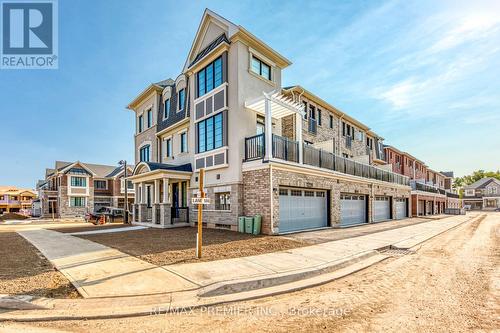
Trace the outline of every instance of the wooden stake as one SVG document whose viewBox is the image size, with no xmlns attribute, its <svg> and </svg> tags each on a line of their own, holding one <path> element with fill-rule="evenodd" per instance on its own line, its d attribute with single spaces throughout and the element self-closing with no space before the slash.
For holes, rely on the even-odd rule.
<svg viewBox="0 0 500 333">
<path fill-rule="evenodd" d="M 197 258 L 201 260 L 202 254 L 202 212 L 203 206 L 202 204 L 198 204 L 198 223 L 197 244 Z M 200 169 L 199 180 L 199 191 L 201 195 L 202 198 L 204 198 L 205 194 L 203 190 L 204 184 L 204 169 Z"/>
</svg>

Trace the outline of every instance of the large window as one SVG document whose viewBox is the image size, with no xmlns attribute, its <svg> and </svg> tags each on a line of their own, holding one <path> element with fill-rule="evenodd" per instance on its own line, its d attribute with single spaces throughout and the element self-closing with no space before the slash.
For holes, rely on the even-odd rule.
<svg viewBox="0 0 500 333">
<path fill-rule="evenodd" d="M 73 207 L 85 207 L 85 197 L 70 197 L 70 206 Z"/>
<path fill-rule="evenodd" d="M 95 179 L 94 184 L 95 189 L 102 190 L 106 190 L 107 188 L 107 181 L 103 180 L 96 180 Z"/>
<path fill-rule="evenodd" d="M 170 113 L 170 99 L 166 99 L 168 100 L 165 100 L 164 105 L 164 118 L 167 119 L 169 117 Z"/>
<path fill-rule="evenodd" d="M 140 115 L 138 119 L 138 131 L 140 134 L 143 130 L 143 115 Z"/>
<path fill-rule="evenodd" d="M 85 187 L 86 185 L 86 178 L 84 177 L 71 176 L 71 186 L 74 187 Z"/>
<path fill-rule="evenodd" d="M 187 144 L 187 132 L 182 132 L 180 136 L 181 141 L 180 152 L 183 153 L 188 151 Z"/>
<path fill-rule="evenodd" d="M 152 111 L 150 108 L 147 112 L 147 127 L 149 128 L 151 127 L 153 122 L 152 115 Z"/>
<path fill-rule="evenodd" d="M 202 121 L 197 124 L 198 134 L 198 145 L 197 149 L 199 153 L 212 150 L 223 146 L 223 121 L 222 112 L 212 117 L 206 119 Z"/>
<path fill-rule="evenodd" d="M 185 89 L 181 89 L 178 94 L 178 111 L 180 111 L 184 109 L 185 103 Z"/>
<path fill-rule="evenodd" d="M 150 150 L 150 145 L 146 145 L 140 149 L 140 161 L 143 162 L 149 162 Z"/>
<path fill-rule="evenodd" d="M 198 90 L 197 95 L 199 97 L 209 92 L 217 87 L 222 84 L 222 58 L 220 57 L 214 61 L 198 72 L 197 75 Z"/>
<path fill-rule="evenodd" d="M 251 66 L 251 70 L 255 73 L 263 77 L 268 80 L 271 80 L 271 67 L 259 59 L 253 56 L 252 55 Z"/>
</svg>

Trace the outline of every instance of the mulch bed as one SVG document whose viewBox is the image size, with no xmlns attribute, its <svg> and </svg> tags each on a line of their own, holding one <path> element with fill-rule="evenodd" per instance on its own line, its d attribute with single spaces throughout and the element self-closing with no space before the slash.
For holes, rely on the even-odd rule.
<svg viewBox="0 0 500 333">
<path fill-rule="evenodd" d="M 21 236 L 14 232 L 0 232 L 0 294 L 6 294 L 17 295 L 22 294 L 45 297 L 58 298 L 80 298 L 80 295 L 70 282 L 65 278 L 63 274 L 55 270 L 48 260 L 32 245 Z"/>
<path fill-rule="evenodd" d="M 197 228 L 185 227 L 187 228 L 163 229 L 147 229 L 105 234 L 85 235 L 78 236 L 119 250 L 158 266 L 180 263 L 199 262 L 195 257 L 196 236 Z M 209 261 L 255 255 L 290 249 L 310 245 L 306 242 L 274 236 L 257 236 L 224 230 L 210 229 L 203 229 L 203 256 L 201 261 Z"/>
<path fill-rule="evenodd" d="M 0 221 L 13 220 L 23 220 L 29 218 L 26 216 L 21 214 L 15 213 L 5 213 L 1 215 L 0 216 Z"/>
</svg>

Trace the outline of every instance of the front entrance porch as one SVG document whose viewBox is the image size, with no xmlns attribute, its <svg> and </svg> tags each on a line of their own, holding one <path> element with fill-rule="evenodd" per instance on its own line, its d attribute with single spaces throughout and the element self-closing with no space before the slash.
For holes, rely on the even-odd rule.
<svg viewBox="0 0 500 333">
<path fill-rule="evenodd" d="M 166 164 L 147 162 L 142 162 L 138 164 L 129 180 L 133 182 L 136 194 L 133 209 L 132 223 L 135 224 L 153 227 L 164 228 L 176 227 L 189 225 L 188 189 L 191 176 L 191 164 L 176 166 Z"/>
</svg>

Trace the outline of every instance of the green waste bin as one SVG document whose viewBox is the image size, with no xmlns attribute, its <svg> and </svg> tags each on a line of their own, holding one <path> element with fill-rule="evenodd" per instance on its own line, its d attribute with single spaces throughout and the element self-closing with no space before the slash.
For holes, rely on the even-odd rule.
<svg viewBox="0 0 500 333">
<path fill-rule="evenodd" d="M 245 218 L 244 216 L 240 216 L 238 219 L 238 232 L 243 233 L 245 232 Z"/>
<path fill-rule="evenodd" d="M 262 218 L 261 215 L 258 214 L 254 216 L 253 229 L 253 234 L 255 235 L 259 235 L 261 231 L 261 222 Z"/>
<path fill-rule="evenodd" d="M 249 216 L 251 217 L 246 216 L 248 217 L 245 217 L 245 232 L 249 234 L 252 234 L 253 230 L 253 217 Z"/>
</svg>

